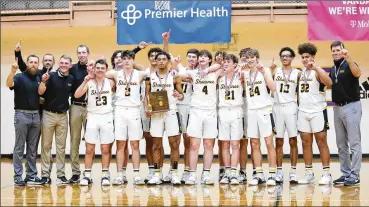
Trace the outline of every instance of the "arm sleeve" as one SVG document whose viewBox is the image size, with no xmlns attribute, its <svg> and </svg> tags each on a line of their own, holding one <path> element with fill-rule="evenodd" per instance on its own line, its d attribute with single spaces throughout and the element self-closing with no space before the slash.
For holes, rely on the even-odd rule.
<svg viewBox="0 0 369 207">
<path fill-rule="evenodd" d="M 27 68 L 26 64 L 23 60 L 22 58 L 21 51 L 15 51 L 15 57 L 18 58 L 18 62 L 17 63 L 21 72 L 24 72 Z"/>
<path fill-rule="evenodd" d="M 138 46 L 131 51 L 134 52 L 136 54 L 141 50 Z"/>
</svg>

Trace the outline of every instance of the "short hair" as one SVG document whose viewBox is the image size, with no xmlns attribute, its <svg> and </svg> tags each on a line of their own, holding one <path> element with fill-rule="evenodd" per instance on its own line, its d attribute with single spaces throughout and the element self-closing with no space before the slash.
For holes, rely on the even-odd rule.
<svg viewBox="0 0 369 207">
<path fill-rule="evenodd" d="M 121 50 L 116 50 L 113 54 L 111 58 L 111 63 L 113 67 L 114 70 L 115 66 L 114 60 L 118 54 L 124 52 Z"/>
<path fill-rule="evenodd" d="M 147 56 L 148 54 L 148 58 L 150 58 L 151 54 L 154 53 L 159 53 L 163 51 L 161 48 L 155 47 L 154 48 L 150 48 L 150 51 L 149 49 Z"/>
<path fill-rule="evenodd" d="M 35 55 L 29 55 L 27 58 L 27 62 L 28 62 L 30 58 L 37 58 L 39 63 L 39 57 Z"/>
<path fill-rule="evenodd" d="M 189 53 L 194 54 L 197 56 L 198 59 L 199 55 L 199 50 L 198 50 L 194 48 L 188 50 L 186 55 L 191 54 Z"/>
<path fill-rule="evenodd" d="M 238 61 L 238 57 L 233 54 L 226 54 L 224 58 L 224 60 L 232 60 L 234 64 L 235 62 L 237 65 Z"/>
<path fill-rule="evenodd" d="M 210 66 L 212 63 L 212 54 L 207 50 L 203 50 L 199 51 L 199 57 L 202 56 L 207 56 L 210 60 Z"/>
<path fill-rule="evenodd" d="M 248 53 L 246 52 L 252 48 L 249 47 L 242 49 L 241 50 L 239 54 L 240 59 L 242 56 L 242 55 L 246 55 L 244 54 Z"/>
<path fill-rule="evenodd" d="M 341 46 L 341 44 L 344 49 L 345 47 L 343 43 L 344 42 L 339 41 L 335 41 L 333 42 L 332 42 L 330 47 L 332 51 L 333 46 L 334 47 Z"/>
<path fill-rule="evenodd" d="M 315 56 L 317 52 L 317 48 L 314 44 L 310 43 L 303 43 L 298 46 L 298 53 L 301 55 L 305 53 L 307 53 L 313 56 Z"/>
<path fill-rule="evenodd" d="M 102 64 L 106 66 L 106 68 L 108 68 L 108 64 L 106 60 L 102 59 L 98 59 L 95 63 L 95 65 L 98 64 Z"/>
<path fill-rule="evenodd" d="M 216 51 L 214 57 L 215 58 L 220 55 L 222 55 L 223 59 L 224 59 L 227 53 L 224 51 Z M 215 60 L 215 59 L 214 58 L 214 60 Z"/>
<path fill-rule="evenodd" d="M 284 47 L 280 50 L 279 55 L 280 57 L 281 55 L 284 51 L 286 51 L 290 52 L 292 57 L 294 58 L 295 57 L 295 53 L 294 50 L 289 47 Z"/>
<path fill-rule="evenodd" d="M 87 53 L 90 53 L 89 48 L 87 45 L 82 44 L 78 46 L 77 49 L 77 54 L 78 52 L 78 48 L 86 48 Z"/>
<path fill-rule="evenodd" d="M 250 49 L 246 51 L 246 56 L 250 56 L 258 58 L 260 58 L 260 55 L 258 50 L 256 49 Z"/>
<path fill-rule="evenodd" d="M 160 51 L 162 52 L 157 53 L 155 57 L 155 61 L 160 55 L 165 55 L 169 61 L 170 59 L 171 61 L 171 56 L 166 52 L 164 51 Z"/>
<path fill-rule="evenodd" d="M 135 57 L 135 53 L 133 51 L 129 50 L 126 50 L 122 51 L 122 56 L 121 54 L 122 58 L 125 57 L 129 57 L 133 59 L 134 61 Z"/>
<path fill-rule="evenodd" d="M 66 55 L 63 55 L 59 58 L 62 59 L 67 59 L 71 62 L 69 63 L 72 63 L 72 58 L 71 57 Z"/>
<path fill-rule="evenodd" d="M 43 57 L 43 61 L 45 57 L 45 56 L 50 55 L 48 56 L 52 56 L 54 63 L 55 61 L 55 57 L 50 53 L 46 53 Z"/>
</svg>

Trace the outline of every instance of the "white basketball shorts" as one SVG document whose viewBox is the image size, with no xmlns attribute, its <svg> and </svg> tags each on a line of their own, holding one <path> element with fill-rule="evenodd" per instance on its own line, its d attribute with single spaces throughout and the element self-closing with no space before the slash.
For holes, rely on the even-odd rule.
<svg viewBox="0 0 369 207">
<path fill-rule="evenodd" d="M 265 108 L 248 110 L 248 121 L 247 134 L 249 138 L 263 138 L 268 137 L 273 134 L 274 131 L 275 133 L 275 128 L 274 121 L 272 113 L 272 108 L 270 107 L 263 107 Z"/>
<path fill-rule="evenodd" d="M 85 141 L 90 144 L 110 144 L 114 142 L 114 124 L 113 113 L 100 114 L 88 113 L 87 115 L 87 119 L 85 137 Z"/>
<path fill-rule="evenodd" d="M 130 107 L 116 106 L 115 111 L 115 136 L 116 140 L 140 140 L 143 136 L 140 107 Z"/>
<path fill-rule="evenodd" d="M 240 107 L 220 107 L 219 110 L 219 117 L 218 121 L 219 133 L 218 139 L 224 141 L 239 140 L 242 138 L 243 134 L 243 109 L 240 105 Z"/>
<path fill-rule="evenodd" d="M 177 106 L 180 118 L 181 128 L 182 133 L 187 133 L 187 129 L 189 114 L 190 106 L 188 105 L 180 105 L 178 104 Z"/>
<path fill-rule="evenodd" d="M 190 107 L 189 118 L 187 132 L 188 136 L 195 138 L 215 139 L 216 138 L 218 134 L 217 123 L 217 111 L 216 109 L 212 110 L 206 109 L 199 109 L 194 107 Z"/>
<path fill-rule="evenodd" d="M 327 113 L 327 112 L 326 108 L 324 111 L 311 113 L 304 112 L 300 110 L 298 112 L 298 131 L 308 133 L 316 133 L 324 131 L 329 129 L 329 125 Z"/>
<path fill-rule="evenodd" d="M 288 136 L 289 137 L 297 137 L 298 133 L 297 127 L 297 123 L 298 107 L 296 102 L 289 102 L 291 103 L 278 104 L 274 104 L 273 109 L 273 114 L 275 122 L 276 128 L 276 138 L 284 138 L 285 131 L 287 130 Z"/>
<path fill-rule="evenodd" d="M 163 137 L 165 130 L 167 137 L 174 136 L 181 134 L 180 127 L 180 122 L 179 113 L 175 110 L 171 110 L 167 112 L 166 112 L 161 115 L 155 114 L 153 114 L 150 120 L 150 133 L 152 137 Z"/>
</svg>

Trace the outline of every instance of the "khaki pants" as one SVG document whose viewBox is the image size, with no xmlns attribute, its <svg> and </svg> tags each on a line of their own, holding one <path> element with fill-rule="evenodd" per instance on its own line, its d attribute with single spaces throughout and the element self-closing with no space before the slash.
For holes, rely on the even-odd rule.
<svg viewBox="0 0 369 207">
<path fill-rule="evenodd" d="M 70 141 L 70 153 L 72 170 L 72 174 L 75 175 L 79 175 L 81 174 L 80 169 L 79 152 L 79 148 L 81 139 L 81 135 L 82 125 L 83 125 L 85 130 L 86 123 L 87 111 L 87 107 L 80 106 L 72 104 L 70 107 L 69 113 L 70 135 L 71 140 Z"/>
<path fill-rule="evenodd" d="M 54 132 L 55 132 L 56 150 L 56 159 L 57 177 L 65 176 L 65 152 L 67 135 L 68 127 L 68 120 L 67 113 L 59 114 L 54 113 L 43 110 L 42 127 L 42 142 L 41 144 L 42 148 L 41 152 L 42 170 L 42 177 L 50 177 L 50 153 L 51 151 Z"/>
</svg>

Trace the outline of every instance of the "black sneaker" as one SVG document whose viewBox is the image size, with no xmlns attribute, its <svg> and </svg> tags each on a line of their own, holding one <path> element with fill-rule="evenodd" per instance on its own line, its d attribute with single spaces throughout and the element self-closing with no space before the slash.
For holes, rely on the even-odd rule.
<svg viewBox="0 0 369 207">
<path fill-rule="evenodd" d="M 63 177 L 58 177 L 56 180 L 56 184 L 58 185 L 69 184 L 69 182 L 66 178 L 65 176 L 61 176 Z"/>
<path fill-rule="evenodd" d="M 337 185 L 341 185 L 345 183 L 345 182 L 348 178 L 349 177 L 342 176 L 341 177 L 333 181 L 334 184 Z"/>
<path fill-rule="evenodd" d="M 14 184 L 17 186 L 25 186 L 26 184 L 22 178 L 20 177 L 16 177 L 18 178 L 14 178 Z"/>
<path fill-rule="evenodd" d="M 27 185 L 42 185 L 44 184 L 42 180 L 36 176 L 37 177 L 29 178 L 31 177 L 26 177 L 24 181 Z"/>
<path fill-rule="evenodd" d="M 45 184 L 51 184 L 51 179 L 48 177 L 42 177 L 41 180 L 42 183 Z"/>
<path fill-rule="evenodd" d="M 360 184 L 360 179 L 348 178 L 350 179 L 348 179 L 344 182 L 344 186 L 356 186 Z"/>
<path fill-rule="evenodd" d="M 73 184 L 81 182 L 80 181 L 80 175 L 74 175 L 69 179 L 69 183 Z"/>
</svg>

